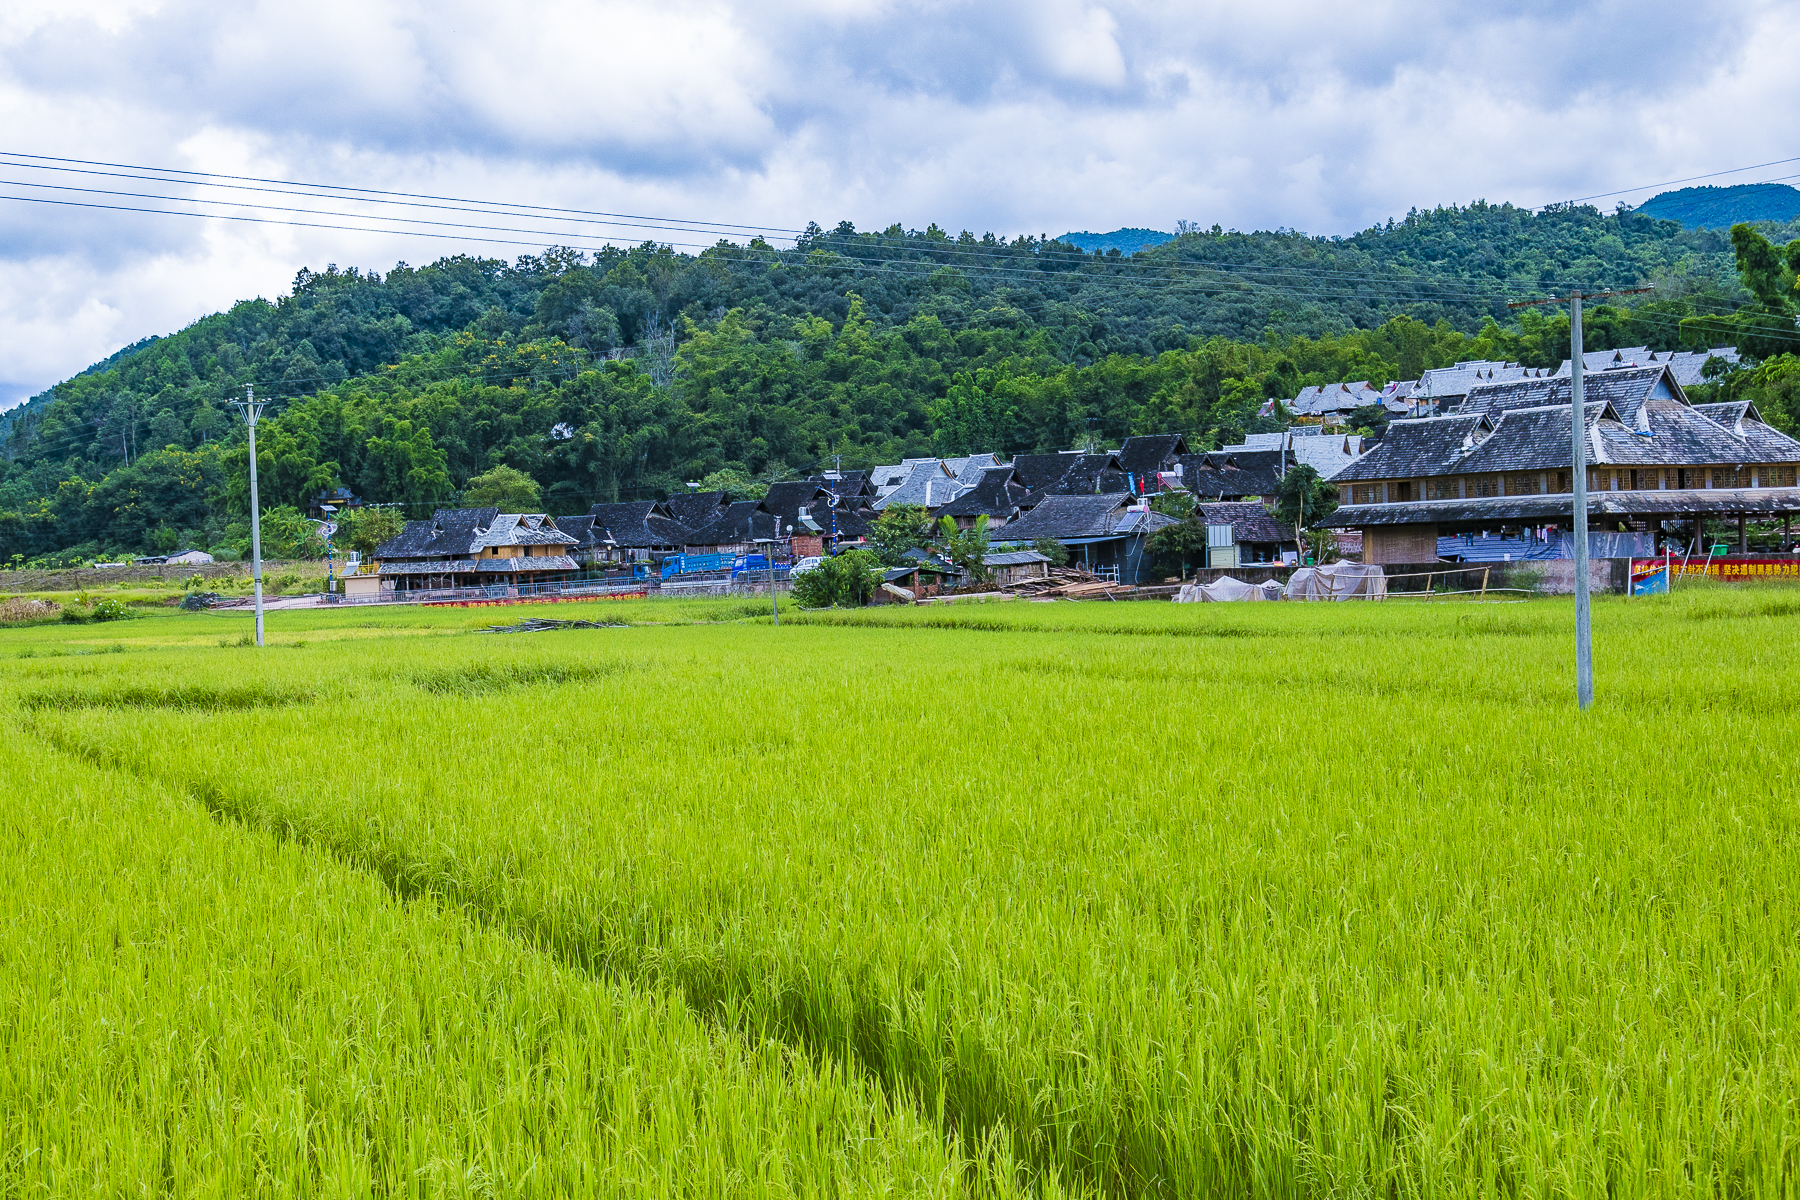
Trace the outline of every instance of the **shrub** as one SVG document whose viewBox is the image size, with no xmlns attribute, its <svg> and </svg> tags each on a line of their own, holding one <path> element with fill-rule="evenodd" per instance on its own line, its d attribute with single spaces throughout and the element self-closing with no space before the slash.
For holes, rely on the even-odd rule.
<svg viewBox="0 0 1800 1200">
<path fill-rule="evenodd" d="M 96 621 L 108 621 L 122 619 L 132 615 L 125 603 L 115 598 L 108 598 L 100 601 L 93 608 L 92 619 Z"/>
<path fill-rule="evenodd" d="M 818 566 L 794 579 L 792 594 L 797 603 L 807 608 L 857 607 L 867 603 L 880 581 L 880 563 L 877 555 L 872 551 L 854 550 L 824 559 Z"/>
</svg>

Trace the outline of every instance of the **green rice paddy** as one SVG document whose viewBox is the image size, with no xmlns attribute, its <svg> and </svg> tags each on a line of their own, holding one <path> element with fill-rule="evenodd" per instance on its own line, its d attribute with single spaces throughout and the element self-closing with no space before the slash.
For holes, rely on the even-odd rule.
<svg viewBox="0 0 1800 1200">
<path fill-rule="evenodd" d="M 0 1195 L 448 1195 L 1775 1196 L 1800 1192 L 1800 812 L 1795 809 L 1800 590 L 1765 587 L 1595 602 L 1597 706 L 1573 712 L 1568 602 L 1332 605 L 1003 604 L 766 616 L 756 601 L 618 602 L 531 608 L 271 613 L 266 649 L 238 645 L 248 617 L 196 614 L 0 631 L 0 710 L 11 752 L 0 765 Z M 528 615 L 618 620 L 631 627 L 492 636 L 475 630 Z"/>
</svg>

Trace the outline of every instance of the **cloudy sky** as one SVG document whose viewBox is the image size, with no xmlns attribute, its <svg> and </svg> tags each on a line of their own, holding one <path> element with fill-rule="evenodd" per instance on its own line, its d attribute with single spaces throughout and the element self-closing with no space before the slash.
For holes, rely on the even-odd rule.
<svg viewBox="0 0 1800 1200">
<path fill-rule="evenodd" d="M 471 0 L 240 0 L 4 0 L 0 23 L 0 152 L 784 229 L 838 222 L 1019 234 L 1199 223 L 1342 234 L 1415 207 L 1483 198 L 1536 205 L 1799 155 L 1791 115 L 1800 110 L 1800 10 L 1789 0 L 1710 5 L 1670 0 L 1367 0 L 1270 0 L 1182 3 L 994 2 L 546 0 L 530 7 Z M 182 208 L 183 204 L 54 189 L 99 188 L 166 196 L 199 195 L 165 184 L 53 170 L 13 157 L 0 182 L 0 406 L 14 402 L 147 334 L 169 332 L 240 297 L 281 295 L 300 266 L 414 264 L 457 251 L 511 256 L 549 240 L 533 232 L 429 237 L 122 213 L 43 200 Z M 368 216 L 370 205 L 232 192 L 244 202 Z M 640 240 L 642 230 L 590 225 L 580 235 Z M 705 243 L 705 232 L 669 232 L 661 240 Z M 269 209 L 209 208 L 268 219 Z"/>
</svg>

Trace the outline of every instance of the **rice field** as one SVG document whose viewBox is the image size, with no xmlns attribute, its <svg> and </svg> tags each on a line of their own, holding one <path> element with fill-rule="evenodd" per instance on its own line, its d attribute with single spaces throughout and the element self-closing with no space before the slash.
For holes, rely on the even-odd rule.
<svg viewBox="0 0 1800 1200">
<path fill-rule="evenodd" d="M 0 947 L 0 1194 L 436 1195 L 1779 1196 L 1800 1192 L 1800 945 L 1795 767 L 1800 590 L 1767 587 L 1595 602 L 1597 705 L 1573 712 L 1568 602 L 1341 605 L 999 604 L 765 616 L 754 601 L 557 605 L 553 616 L 624 621 L 629 627 L 505 635 L 475 633 L 521 609 L 271 614 L 268 648 L 236 645 L 249 621 L 203 613 L 0 632 L 0 716 L 9 726 L 0 845 L 7 908 Z"/>
</svg>

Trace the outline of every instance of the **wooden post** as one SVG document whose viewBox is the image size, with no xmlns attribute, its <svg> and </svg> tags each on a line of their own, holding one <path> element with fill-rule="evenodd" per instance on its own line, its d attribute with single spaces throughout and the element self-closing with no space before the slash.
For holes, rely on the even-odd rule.
<svg viewBox="0 0 1800 1200">
<path fill-rule="evenodd" d="M 1739 551 L 1740 555 L 1747 555 L 1747 518 L 1741 512 L 1738 517 Z"/>
<path fill-rule="evenodd" d="M 1484 568 L 1480 594 L 1484 599 L 1488 584 L 1491 567 Z"/>
</svg>

